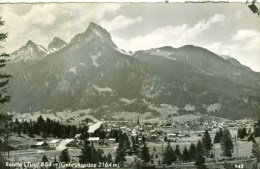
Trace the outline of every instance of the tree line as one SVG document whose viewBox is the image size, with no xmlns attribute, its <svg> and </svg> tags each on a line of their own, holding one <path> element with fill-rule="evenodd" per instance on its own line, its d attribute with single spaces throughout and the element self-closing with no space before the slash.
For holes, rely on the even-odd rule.
<svg viewBox="0 0 260 169">
<path fill-rule="evenodd" d="M 74 138 L 76 134 L 80 134 L 80 139 L 86 139 L 88 136 L 88 127 L 86 126 L 81 127 L 81 126 L 78 127 L 74 125 L 67 125 L 63 124 L 58 121 L 52 120 L 48 118 L 45 121 L 41 115 L 40 115 L 35 122 L 30 120 L 29 122 L 25 121 L 19 122 L 17 118 L 12 128 L 12 129 L 15 133 L 16 132 L 20 137 L 21 133 L 26 134 L 30 137 L 34 137 L 36 135 L 41 136 L 44 138 L 50 137 L 59 138 Z"/>
</svg>

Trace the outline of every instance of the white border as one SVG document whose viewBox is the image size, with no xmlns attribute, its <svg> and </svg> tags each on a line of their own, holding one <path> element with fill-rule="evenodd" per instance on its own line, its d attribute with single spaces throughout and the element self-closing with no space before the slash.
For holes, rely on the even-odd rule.
<svg viewBox="0 0 260 169">
<path fill-rule="evenodd" d="M 169 2 L 167 3 L 182 2 L 192 2 L 197 3 L 214 2 L 224 2 L 222 3 L 229 2 L 240 2 L 244 3 L 247 1 L 245 0 L 0 0 L 0 4 L 3 3 L 51 3 L 49 2 L 58 3 L 64 3 L 68 2 L 72 3 L 89 2 L 93 2 L 102 3 L 106 2 L 110 3 L 114 2 L 119 3 L 121 2 L 124 3 L 130 2 L 131 3 L 158 3 L 158 2 L 162 3 Z M 251 0 L 248 1 L 251 2 Z"/>
</svg>

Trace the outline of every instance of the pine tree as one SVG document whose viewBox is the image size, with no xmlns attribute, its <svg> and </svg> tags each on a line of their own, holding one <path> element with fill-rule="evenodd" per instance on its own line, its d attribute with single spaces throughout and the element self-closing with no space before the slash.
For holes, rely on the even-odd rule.
<svg viewBox="0 0 260 169">
<path fill-rule="evenodd" d="M 20 123 L 16 117 L 15 122 L 15 124 L 18 125 L 20 125 Z"/>
<path fill-rule="evenodd" d="M 22 126 L 22 133 L 25 134 L 27 133 L 28 127 L 28 123 L 26 122 L 24 122 Z"/>
<path fill-rule="evenodd" d="M 145 136 L 142 136 L 142 143 L 145 144 L 146 140 Z"/>
<path fill-rule="evenodd" d="M 214 139 L 214 143 L 220 143 L 221 137 L 222 139 L 223 132 L 221 128 L 220 127 L 219 131 L 217 131 L 215 136 Z"/>
<path fill-rule="evenodd" d="M 68 151 L 68 149 L 65 149 L 61 151 L 60 157 L 59 157 L 61 162 L 65 162 L 66 163 L 70 162 L 70 157 Z"/>
<path fill-rule="evenodd" d="M 103 153 L 104 153 L 102 149 L 98 148 L 97 153 L 97 158 L 96 162 L 104 162 Z"/>
<path fill-rule="evenodd" d="M 132 151 L 134 152 L 138 151 L 137 150 L 136 140 L 134 136 L 131 136 L 131 137 Z"/>
<path fill-rule="evenodd" d="M 168 141 L 167 136 L 164 136 L 164 142 L 167 142 Z"/>
<path fill-rule="evenodd" d="M 45 154 L 42 159 L 42 162 L 45 162 L 43 163 L 48 162 L 48 160 Z"/>
<path fill-rule="evenodd" d="M 109 152 L 107 156 L 107 162 L 109 163 L 113 163 L 112 156 Z"/>
<path fill-rule="evenodd" d="M 51 121 L 48 117 L 46 120 L 46 137 L 49 137 L 51 133 L 52 122 Z"/>
<path fill-rule="evenodd" d="M 139 143 L 139 136 L 137 134 L 136 139 L 136 145 L 140 144 Z"/>
<path fill-rule="evenodd" d="M 37 119 L 37 124 L 41 126 L 42 127 L 44 127 L 45 123 L 45 121 L 42 117 L 41 114 Z"/>
<path fill-rule="evenodd" d="M 17 133 L 20 138 L 22 131 L 22 124 L 19 124 L 17 129 Z"/>
<path fill-rule="evenodd" d="M 54 160 L 51 165 L 48 169 L 56 169 L 57 159 L 56 161 L 56 157 L 55 155 Z"/>
<path fill-rule="evenodd" d="M 123 167 L 125 159 L 125 153 L 126 151 L 124 147 L 124 142 L 122 132 L 123 131 L 119 130 L 119 142 L 116 152 L 116 163 L 119 163 L 120 167 Z"/>
<path fill-rule="evenodd" d="M 175 153 L 178 160 L 182 159 L 181 158 L 181 151 L 180 153 L 179 145 L 177 144 L 175 149 Z"/>
<path fill-rule="evenodd" d="M 205 158 L 203 156 L 204 152 L 201 140 L 200 139 L 197 143 L 196 150 L 196 158 L 195 165 L 197 169 L 207 169 L 207 166 L 205 164 Z"/>
<path fill-rule="evenodd" d="M 247 136 L 247 132 L 245 127 L 243 128 L 242 128 L 241 132 L 240 139 L 244 139 L 245 136 Z"/>
<path fill-rule="evenodd" d="M 44 163 L 48 162 L 48 160 L 45 154 L 42 159 L 43 164 Z M 46 167 L 42 167 L 40 168 L 46 169 Z"/>
<path fill-rule="evenodd" d="M 85 139 L 83 147 L 81 150 L 81 155 L 79 157 L 79 162 L 83 164 L 83 163 L 87 163 L 92 162 L 92 151 L 90 146 L 89 141 L 86 141 Z"/>
<path fill-rule="evenodd" d="M 1 70 L 0 77 L 0 104 L 2 104 L 6 103 L 10 101 L 11 96 L 8 92 L 8 86 L 9 82 L 12 77 L 12 76 L 5 73 L 1 73 L 3 72 Z M 5 67 L 9 57 L 9 54 L 4 53 L 0 53 L 0 68 L 1 68 Z M 0 48 L 2 48 L 1 43 L 4 42 L 7 37 L 7 35 L 9 34 L 0 32 Z M 3 22 L 2 17 L 0 17 L 0 29 L 2 25 L 3 27 L 4 25 L 4 20 Z"/>
<path fill-rule="evenodd" d="M 107 163 L 107 159 L 108 160 L 106 155 L 103 154 L 102 157 L 103 162 Z"/>
<path fill-rule="evenodd" d="M 77 133 L 77 128 L 74 124 L 71 129 L 70 136 L 72 138 L 74 138 Z"/>
<path fill-rule="evenodd" d="M 150 156 L 149 151 L 146 145 L 145 143 L 141 151 L 141 159 L 146 163 L 148 163 L 150 160 Z"/>
<path fill-rule="evenodd" d="M 209 130 L 205 130 L 205 132 L 202 138 L 202 143 L 204 152 L 204 156 L 205 154 L 208 158 L 210 154 L 210 152 L 212 149 L 212 145 L 213 147 L 212 142 L 212 141 L 208 131 Z"/>
<path fill-rule="evenodd" d="M 238 128 L 237 135 L 238 138 L 243 139 L 241 138 L 242 136 L 241 134 L 242 132 L 241 128 Z"/>
<path fill-rule="evenodd" d="M 189 153 L 187 149 L 186 145 L 185 145 L 182 155 L 182 161 L 184 162 L 188 162 L 189 160 Z"/>
<path fill-rule="evenodd" d="M 170 147 L 170 142 L 168 142 L 168 144 L 165 149 L 163 155 L 162 163 L 167 165 L 171 165 L 174 161 L 176 161 L 177 158 L 175 153 L 171 146 Z"/>
<path fill-rule="evenodd" d="M 92 163 L 98 163 L 98 155 L 97 151 L 94 147 L 94 146 L 93 142 L 91 145 L 92 155 Z"/>
<path fill-rule="evenodd" d="M 33 138 L 34 136 L 34 132 L 33 125 L 30 123 L 28 126 L 28 136 Z"/>
<path fill-rule="evenodd" d="M 228 157 L 232 157 L 233 148 L 233 144 L 230 132 L 228 129 L 224 129 L 222 138 L 221 139 L 220 143 L 222 151 L 222 155 Z"/>
<path fill-rule="evenodd" d="M 0 137 L 0 157 L 2 155 L 3 143 L 3 142 Z"/>
<path fill-rule="evenodd" d="M 189 157 L 190 161 L 194 161 L 196 158 L 196 145 L 193 143 L 192 142 L 189 148 Z"/>
<path fill-rule="evenodd" d="M 123 135 L 124 148 L 125 150 L 130 149 L 131 149 L 131 144 L 129 140 L 129 138 L 125 132 Z"/>
</svg>

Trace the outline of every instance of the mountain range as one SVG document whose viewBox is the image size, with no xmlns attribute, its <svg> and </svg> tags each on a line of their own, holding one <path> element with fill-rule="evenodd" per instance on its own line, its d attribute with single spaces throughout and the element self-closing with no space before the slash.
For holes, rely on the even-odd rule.
<svg viewBox="0 0 260 169">
<path fill-rule="evenodd" d="M 29 40 L 25 45 L 11 54 L 11 62 L 5 69 L 12 74 L 13 78 L 10 82 L 10 88 L 13 96 L 11 101 L 2 108 L 4 112 L 36 112 L 36 111 L 53 113 L 66 110 L 73 111 L 87 109 L 91 109 L 92 114 L 98 118 L 114 119 L 123 113 L 127 115 L 132 113 L 149 114 L 149 118 L 163 116 L 176 113 L 175 109 L 179 114 L 192 113 L 207 114 L 236 119 L 247 117 L 260 117 L 260 74 L 243 65 L 235 59 L 229 56 L 221 56 L 201 47 L 189 45 L 178 48 L 167 46 L 132 52 L 119 49 L 113 41 L 108 31 L 94 23 L 90 23 L 85 32 L 77 34 L 68 43 L 56 36 L 49 45 L 47 49 Z"/>
</svg>

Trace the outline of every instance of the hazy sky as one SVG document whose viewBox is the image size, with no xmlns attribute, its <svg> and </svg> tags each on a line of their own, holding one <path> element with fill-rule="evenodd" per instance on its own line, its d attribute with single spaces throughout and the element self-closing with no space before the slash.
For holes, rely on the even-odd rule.
<svg viewBox="0 0 260 169">
<path fill-rule="evenodd" d="M 5 27 L 0 29 L 9 32 L 8 38 L 3 45 L 6 51 L 11 52 L 24 45 L 29 39 L 46 47 L 56 35 L 68 42 L 75 34 L 84 32 L 91 21 L 101 25 L 110 32 L 114 41 L 118 47 L 128 50 L 137 50 L 146 49 L 168 45 L 175 47 L 179 47 L 188 44 L 198 45 L 206 48 L 218 54 L 229 55 L 235 58 L 252 69 L 260 72 L 260 19 L 249 10 L 248 6 L 244 3 L 202 3 L 198 4 L 190 3 L 153 3 L 117 4 L 109 3 L 105 4 L 97 3 L 73 3 L 61 4 L 54 3 L 50 4 L 0 4 L 0 14 L 6 22 Z"/>
</svg>

